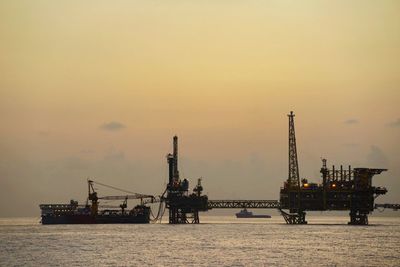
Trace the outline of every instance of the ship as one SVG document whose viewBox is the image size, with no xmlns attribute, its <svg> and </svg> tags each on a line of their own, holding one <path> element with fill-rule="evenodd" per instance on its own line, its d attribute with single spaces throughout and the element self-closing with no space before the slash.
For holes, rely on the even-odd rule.
<svg viewBox="0 0 400 267">
<path fill-rule="evenodd" d="M 68 203 L 64 204 L 40 204 L 39 206 L 41 210 L 41 222 L 43 225 L 54 224 L 122 224 L 126 223 L 145 224 L 150 222 L 150 215 L 151 211 L 149 207 L 145 205 L 144 200 L 149 200 L 145 203 L 154 201 L 154 196 L 150 195 L 138 194 L 124 190 L 122 191 L 132 193 L 133 194 L 118 196 L 108 196 L 98 197 L 93 185 L 95 182 L 91 180 L 88 180 L 88 197 L 85 205 L 79 205 L 78 201 L 72 200 Z M 100 200 L 123 200 L 123 203 L 116 207 L 112 206 L 100 205 Z M 127 199 L 140 199 L 140 204 L 127 211 Z M 123 190 L 96 182 L 97 184 L 113 188 L 114 189 Z"/>
<path fill-rule="evenodd" d="M 255 215 L 250 211 L 248 211 L 245 207 L 244 209 L 237 213 L 236 212 L 236 217 L 239 218 L 271 218 L 271 216 L 269 215 Z"/>
</svg>

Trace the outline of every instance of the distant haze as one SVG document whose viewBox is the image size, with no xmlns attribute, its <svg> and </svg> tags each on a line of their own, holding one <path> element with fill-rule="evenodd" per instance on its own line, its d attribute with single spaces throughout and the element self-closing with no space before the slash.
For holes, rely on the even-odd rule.
<svg viewBox="0 0 400 267">
<path fill-rule="evenodd" d="M 320 157 L 326 157 L 329 164 L 389 168 L 388 172 L 375 177 L 374 184 L 388 187 L 389 192 L 377 202 L 400 202 L 400 1 L 70 1 L 6 1 L 0 3 L 0 216 L 39 216 L 38 203 L 67 202 L 72 198 L 82 201 L 86 198 L 86 181 L 87 177 L 136 192 L 162 194 L 167 178 L 166 154 L 170 152 L 173 134 L 179 136 L 180 176 L 189 178 L 193 187 L 198 177 L 203 177 L 203 185 L 210 198 L 277 199 L 280 187 L 287 176 L 288 111 L 294 110 L 301 177 L 319 182 Z"/>
</svg>

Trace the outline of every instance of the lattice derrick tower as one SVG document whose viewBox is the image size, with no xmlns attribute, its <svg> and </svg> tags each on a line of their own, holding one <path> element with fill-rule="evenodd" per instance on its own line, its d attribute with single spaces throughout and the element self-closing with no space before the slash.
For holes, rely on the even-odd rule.
<svg viewBox="0 0 400 267">
<path fill-rule="evenodd" d="M 296 187 L 300 188 L 299 170 L 298 163 L 295 132 L 294 119 L 294 114 L 292 110 L 288 115 L 289 119 L 289 166 L 288 170 L 289 170 L 287 182 L 290 187 Z"/>
</svg>

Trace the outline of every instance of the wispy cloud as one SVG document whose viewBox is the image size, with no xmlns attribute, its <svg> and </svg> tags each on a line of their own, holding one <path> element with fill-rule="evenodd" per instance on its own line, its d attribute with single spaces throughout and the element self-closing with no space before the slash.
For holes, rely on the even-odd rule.
<svg viewBox="0 0 400 267">
<path fill-rule="evenodd" d="M 112 122 L 105 123 L 99 127 L 101 128 L 100 129 L 107 131 L 117 131 L 122 129 L 126 127 L 125 125 L 121 123 L 116 121 L 112 121 Z"/>
<path fill-rule="evenodd" d="M 398 119 L 394 121 L 387 124 L 388 127 L 394 127 L 392 128 L 399 127 L 400 127 L 400 118 L 398 118 Z"/>
<path fill-rule="evenodd" d="M 354 124 L 358 124 L 359 122 L 359 120 L 357 119 L 352 118 L 352 119 L 345 120 L 344 123 L 350 125 Z"/>
</svg>

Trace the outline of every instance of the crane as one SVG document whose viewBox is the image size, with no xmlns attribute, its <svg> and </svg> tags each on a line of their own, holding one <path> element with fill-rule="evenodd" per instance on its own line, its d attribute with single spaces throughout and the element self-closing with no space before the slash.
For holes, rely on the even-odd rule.
<svg viewBox="0 0 400 267">
<path fill-rule="evenodd" d="M 140 199 L 141 203 L 141 205 L 144 205 L 143 199 L 148 199 L 150 200 L 145 202 L 148 203 L 153 203 L 155 198 L 154 196 L 150 195 L 136 193 L 126 190 L 112 186 L 88 179 L 88 200 L 92 200 L 92 214 L 97 214 L 98 208 L 98 204 L 99 206 L 98 200 L 124 200 L 124 202 L 118 206 L 122 209 L 122 213 L 124 213 L 124 211 L 127 207 L 127 200 L 130 199 Z M 115 190 L 120 191 L 127 193 L 129 194 L 127 195 L 104 196 L 99 197 L 98 198 L 97 193 L 94 188 L 93 184 L 95 184 L 110 188 Z"/>
<path fill-rule="evenodd" d="M 98 199 L 107 200 L 124 200 L 122 204 L 120 204 L 120 207 L 122 211 L 123 214 L 124 212 L 127 207 L 127 200 L 130 199 L 140 199 L 141 203 L 142 206 L 143 204 L 143 199 L 145 199 L 149 198 L 151 203 L 153 203 L 154 199 L 154 196 L 150 195 L 138 194 L 135 194 L 131 195 L 126 195 L 112 196 L 108 196 L 98 197 Z"/>
</svg>

